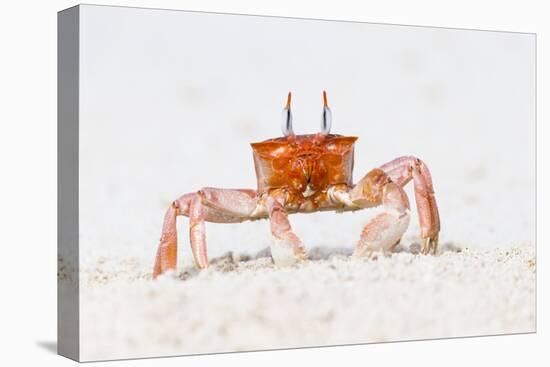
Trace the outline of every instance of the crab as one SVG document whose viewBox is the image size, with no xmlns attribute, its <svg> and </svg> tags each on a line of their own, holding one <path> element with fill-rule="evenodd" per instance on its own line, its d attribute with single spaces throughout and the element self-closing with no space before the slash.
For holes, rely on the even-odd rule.
<svg viewBox="0 0 550 367">
<path fill-rule="evenodd" d="M 196 269 L 208 268 L 205 222 L 222 223 L 237 223 L 251 220 L 268 219 L 272 235 L 271 254 L 276 266 L 287 266 L 307 259 L 305 247 L 292 228 L 288 216 L 293 213 L 308 213 L 320 211 L 352 211 L 379 206 L 381 211 L 366 223 L 355 246 L 352 256 L 363 256 L 372 257 L 375 252 L 392 252 L 399 243 L 410 222 L 410 204 L 406 193 L 403 188 L 408 182 L 413 181 L 419 221 L 422 254 L 437 254 L 440 221 L 429 168 L 423 161 L 413 156 L 400 157 L 373 169 L 356 183 L 352 182 L 354 159 L 354 147 L 357 137 L 331 134 L 332 112 L 328 105 L 326 92 L 323 90 L 323 108 L 320 133 L 299 136 L 293 132 L 290 91 L 283 111 L 282 126 L 283 136 L 251 144 L 257 181 L 257 189 L 230 189 L 206 187 L 194 192 L 183 195 L 171 203 L 166 213 L 153 271 L 154 278 L 170 270 L 175 270 L 177 262 L 177 239 L 176 216 L 188 216 L 191 249 Z"/>
</svg>

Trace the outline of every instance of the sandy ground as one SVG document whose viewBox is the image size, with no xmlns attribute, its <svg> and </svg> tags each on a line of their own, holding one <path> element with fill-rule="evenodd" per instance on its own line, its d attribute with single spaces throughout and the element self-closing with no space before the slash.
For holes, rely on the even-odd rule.
<svg viewBox="0 0 550 367">
<path fill-rule="evenodd" d="M 519 247 L 497 250 L 480 250 L 462 249 L 447 243 L 439 256 L 422 256 L 405 249 L 391 256 L 371 260 L 348 257 L 345 250 L 315 249 L 309 252 L 312 260 L 287 268 L 276 268 L 265 250 L 252 259 L 237 259 L 232 253 L 212 260 L 211 268 L 200 273 L 189 267 L 152 282 L 149 267 L 131 260 L 122 263 L 100 258 L 96 264 L 84 268 L 81 274 L 81 304 L 95 306 L 83 308 L 82 320 L 93 320 L 82 332 L 82 338 L 96 342 L 82 345 L 82 359 L 100 359 L 189 354 L 376 342 L 475 335 L 531 332 L 535 330 L 535 256 L 531 248 Z"/>
<path fill-rule="evenodd" d="M 443 223 L 440 254 L 436 256 L 416 255 L 419 229 L 415 210 L 398 254 L 373 260 L 349 257 L 362 226 L 377 209 L 344 214 L 326 213 L 295 215 L 290 217 L 295 229 L 305 242 L 311 260 L 289 268 L 277 268 L 272 263 L 268 248 L 270 238 L 267 220 L 238 224 L 207 224 L 207 239 L 212 267 L 199 273 L 192 268 L 186 219 L 178 221 L 179 253 L 178 272 L 155 281 L 150 278 L 164 208 L 159 203 L 152 225 L 134 229 L 144 237 L 132 247 L 123 241 L 95 242 L 95 246 L 81 247 L 80 300 L 81 359 L 86 360 L 128 358 L 358 343 L 525 332 L 535 332 L 536 263 L 534 242 L 530 238 L 529 205 L 522 199 L 521 186 L 506 185 L 486 195 L 472 196 L 468 189 L 440 179 L 438 194 Z M 508 206 L 495 208 L 494 202 L 511 193 Z M 487 179 L 474 182 L 482 190 L 488 189 L 492 181 Z"/>
</svg>

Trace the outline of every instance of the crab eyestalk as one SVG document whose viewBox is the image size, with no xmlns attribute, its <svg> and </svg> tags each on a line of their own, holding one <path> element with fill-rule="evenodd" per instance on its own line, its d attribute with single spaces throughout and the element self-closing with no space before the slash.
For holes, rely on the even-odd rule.
<svg viewBox="0 0 550 367">
<path fill-rule="evenodd" d="M 285 107 L 283 110 L 282 120 L 281 123 L 281 127 L 283 135 L 286 136 L 294 135 L 293 127 L 292 126 L 292 114 L 290 104 L 291 106 L 291 92 L 288 93 L 287 102 Z"/>
<path fill-rule="evenodd" d="M 331 110 L 328 106 L 326 91 L 323 91 L 323 111 L 321 121 L 321 134 L 328 135 L 330 132 L 332 120 L 332 114 Z"/>
</svg>

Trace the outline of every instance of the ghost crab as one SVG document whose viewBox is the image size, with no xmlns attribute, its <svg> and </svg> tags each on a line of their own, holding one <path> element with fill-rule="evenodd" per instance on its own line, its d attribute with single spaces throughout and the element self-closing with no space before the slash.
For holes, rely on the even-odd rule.
<svg viewBox="0 0 550 367">
<path fill-rule="evenodd" d="M 292 127 L 291 96 L 290 92 L 283 113 L 282 126 L 283 136 L 252 144 L 254 162 L 257 179 L 257 190 L 239 189 L 203 188 L 196 192 L 186 194 L 172 202 L 165 215 L 162 233 L 156 256 L 153 278 L 177 266 L 177 243 L 176 216 L 189 216 L 190 240 L 195 265 L 199 270 L 208 267 L 206 247 L 205 222 L 224 223 L 236 223 L 249 220 L 269 219 L 273 240 L 271 254 L 276 265 L 284 266 L 307 258 L 303 244 L 289 223 L 288 214 L 321 211 L 353 211 L 382 205 L 382 211 L 371 219 L 364 227 L 356 244 L 353 256 L 370 256 L 376 251 L 391 252 L 399 242 L 409 223 L 409 200 L 403 188 L 408 182 L 413 181 L 422 239 L 421 254 L 433 254 L 437 252 L 440 227 L 439 216 L 429 170 L 423 161 L 413 156 L 400 157 L 370 171 L 356 184 L 352 183 L 355 137 L 330 134 L 332 115 L 327 102 L 326 92 L 323 92 L 323 109 L 320 133 L 308 135 L 295 135 Z"/>
</svg>

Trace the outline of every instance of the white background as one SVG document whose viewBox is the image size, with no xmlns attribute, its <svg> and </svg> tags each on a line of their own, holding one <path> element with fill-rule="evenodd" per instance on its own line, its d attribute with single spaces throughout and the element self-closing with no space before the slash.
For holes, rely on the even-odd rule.
<svg viewBox="0 0 550 367">
<path fill-rule="evenodd" d="M 0 148 L 2 179 L 0 198 L 3 254 L 2 281 L 3 299 L 1 316 L 3 357 L 29 363 L 35 362 L 61 364 L 69 362 L 51 352 L 56 333 L 56 275 L 56 11 L 75 4 L 67 1 L 52 1 L 47 4 L 27 2 L 19 5 L 2 6 L 0 32 L 2 51 L 0 76 L 2 94 Z M 149 1 L 121 2 L 106 1 L 98 3 L 287 16 L 502 30 L 538 33 L 538 63 L 539 69 L 538 110 L 538 188 L 542 188 L 542 99 L 543 74 L 539 71 L 546 51 L 541 45 L 549 30 L 544 24 L 544 11 L 533 2 L 515 3 L 462 1 L 454 6 L 437 2 L 385 2 L 384 6 L 373 7 L 345 1 L 313 3 L 284 1 L 264 2 L 260 5 L 252 1 L 233 1 L 230 6 L 221 1 Z M 215 365 L 230 364 L 258 365 L 300 362 L 327 365 L 349 360 L 353 363 L 410 363 L 460 365 L 466 363 L 532 364 L 543 355 L 543 343 L 548 344 L 548 325 L 541 311 L 546 294 L 543 280 L 545 255 L 542 245 L 542 192 L 538 191 L 538 239 L 538 335 L 434 341 L 331 348 L 194 357 L 148 361 L 118 362 L 123 365 L 172 365 L 186 363 Z"/>
<path fill-rule="evenodd" d="M 355 183 L 370 170 L 401 155 L 419 156 L 430 168 L 443 224 L 440 241 L 470 248 L 491 248 L 534 243 L 534 66 L 534 35 L 505 32 L 486 32 L 345 22 L 332 22 L 265 17 L 237 16 L 101 6 L 83 6 L 80 10 L 79 220 L 81 265 L 94 265 L 97 257 L 107 257 L 116 261 L 132 258 L 150 268 L 166 207 L 179 196 L 205 186 L 256 189 L 250 142 L 280 136 L 280 115 L 288 89 L 293 91 L 294 131 L 298 134 L 318 132 L 322 104 L 321 91 L 326 88 L 333 114 L 332 133 L 359 136 L 355 149 L 354 179 Z M 292 217 L 291 222 L 308 249 L 325 246 L 352 248 L 368 216 L 368 212 L 339 214 L 319 213 Z M 211 259 L 228 251 L 254 254 L 271 244 L 266 221 L 231 224 L 207 224 L 207 247 Z M 179 258 L 191 263 L 188 239 L 188 220 L 179 220 Z M 411 224 L 401 243 L 407 248 L 410 242 L 418 239 L 418 221 L 414 210 Z"/>
</svg>

